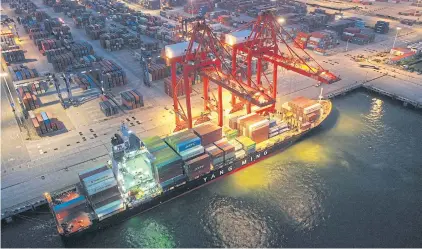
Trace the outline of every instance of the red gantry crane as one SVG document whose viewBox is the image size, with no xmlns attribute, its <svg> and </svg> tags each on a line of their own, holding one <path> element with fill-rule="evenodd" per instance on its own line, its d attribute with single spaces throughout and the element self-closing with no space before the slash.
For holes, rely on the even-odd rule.
<svg viewBox="0 0 422 249">
<path fill-rule="evenodd" d="M 299 56 L 297 52 L 288 45 L 281 34 L 288 34 L 280 25 L 271 12 L 262 12 L 255 21 L 245 25 L 243 29 L 226 35 L 225 42 L 219 40 L 204 20 L 198 20 L 193 27 L 189 42 L 175 44 L 167 46 L 165 50 L 167 62 L 171 67 L 171 77 L 173 92 L 173 100 L 176 122 L 176 130 L 192 128 L 193 122 L 191 103 L 192 80 L 196 80 L 197 76 L 202 77 L 203 88 L 204 112 L 214 111 L 218 112 L 218 125 L 223 126 L 223 111 L 222 88 L 232 93 L 232 102 L 233 112 L 243 107 L 247 103 L 247 112 L 250 113 L 252 105 L 259 107 L 258 112 L 269 112 L 274 111 L 277 93 L 277 70 L 279 66 L 325 83 L 331 83 L 339 79 L 336 76 L 324 69 L 304 51 L 308 57 L 307 61 Z M 239 52 L 246 54 L 246 83 L 238 76 L 237 56 Z M 273 64 L 273 78 L 270 82 L 262 71 L 262 60 Z M 218 86 L 216 106 L 212 101 L 209 95 L 209 85 L 210 81 Z M 186 107 L 184 110 L 178 98 L 177 90 L 179 84 L 183 84 L 186 100 Z M 252 77 L 252 57 L 257 58 L 257 67 L 256 82 Z M 177 64 L 182 65 L 182 79 L 177 82 Z M 210 120 L 202 114 L 200 118 L 195 118 L 197 123 Z M 287 53 L 283 53 L 280 49 L 281 45 L 286 47 Z M 227 65 L 227 59 L 231 59 L 231 65 Z M 266 84 L 263 84 L 262 75 L 266 80 Z"/>
</svg>

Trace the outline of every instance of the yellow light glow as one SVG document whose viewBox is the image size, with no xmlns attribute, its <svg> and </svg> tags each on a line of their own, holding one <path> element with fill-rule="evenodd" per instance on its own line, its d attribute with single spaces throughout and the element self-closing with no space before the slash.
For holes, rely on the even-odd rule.
<svg viewBox="0 0 422 249">
<path fill-rule="evenodd" d="M 278 22 L 281 24 L 285 23 L 285 19 L 284 18 L 280 18 L 279 17 Z"/>
</svg>

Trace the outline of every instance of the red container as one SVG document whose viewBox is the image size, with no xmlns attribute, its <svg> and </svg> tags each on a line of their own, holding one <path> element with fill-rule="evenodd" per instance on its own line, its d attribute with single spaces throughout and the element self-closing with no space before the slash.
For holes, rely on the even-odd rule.
<svg viewBox="0 0 422 249">
<path fill-rule="evenodd" d="M 254 142 L 258 143 L 262 142 L 268 139 L 269 131 L 269 126 L 264 126 L 264 127 L 257 129 L 253 131 L 252 131 L 250 139 L 251 138 Z"/>
<path fill-rule="evenodd" d="M 222 136 L 222 128 L 216 125 L 212 124 L 204 124 L 193 129 L 196 135 L 198 135 L 201 139 L 201 145 L 205 146 L 213 143 L 219 140 L 221 140 Z"/>
</svg>

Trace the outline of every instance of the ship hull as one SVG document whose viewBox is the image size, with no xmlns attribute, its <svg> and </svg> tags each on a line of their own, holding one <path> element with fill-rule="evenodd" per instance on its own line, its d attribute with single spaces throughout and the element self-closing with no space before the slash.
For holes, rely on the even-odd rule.
<svg viewBox="0 0 422 249">
<path fill-rule="evenodd" d="M 296 136 L 291 137 L 289 140 L 276 144 L 258 152 L 253 153 L 242 159 L 236 160 L 218 169 L 216 169 L 196 179 L 180 183 L 171 189 L 163 192 L 162 194 L 137 206 L 129 207 L 125 210 L 101 221 L 97 220 L 94 220 L 92 226 L 78 232 L 70 234 L 66 234 L 60 235 L 65 243 L 72 240 L 76 237 L 84 236 L 89 236 L 90 233 L 103 229 L 124 221 L 132 217 L 156 207 L 175 198 L 179 197 L 205 185 L 209 184 L 218 179 L 254 164 L 261 160 L 282 152 L 299 140 L 308 133 L 318 127 L 314 127 L 313 129 Z"/>
</svg>

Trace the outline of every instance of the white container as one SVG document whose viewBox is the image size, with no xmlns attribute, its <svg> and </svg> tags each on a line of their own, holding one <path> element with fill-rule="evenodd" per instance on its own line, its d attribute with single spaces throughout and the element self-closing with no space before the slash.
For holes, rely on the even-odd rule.
<svg viewBox="0 0 422 249">
<path fill-rule="evenodd" d="M 321 109 L 321 104 L 317 103 L 313 105 L 308 107 L 304 108 L 304 114 L 308 114 Z"/>
<path fill-rule="evenodd" d="M 248 38 L 251 34 L 252 31 L 248 30 L 241 30 L 243 31 L 239 31 L 231 33 L 225 35 L 225 42 L 229 45 L 233 45 L 242 43 L 248 40 Z"/>
<path fill-rule="evenodd" d="M 178 43 L 170 45 L 166 45 L 165 48 L 165 54 L 167 58 L 175 58 L 180 57 L 186 55 L 187 50 L 189 45 L 189 42 L 180 42 L 182 43 Z M 198 44 L 196 43 L 193 44 L 193 49 L 197 49 L 198 48 Z"/>
<path fill-rule="evenodd" d="M 269 138 L 271 138 L 278 135 L 279 134 L 278 130 L 277 132 L 273 132 L 269 134 Z"/>
</svg>

